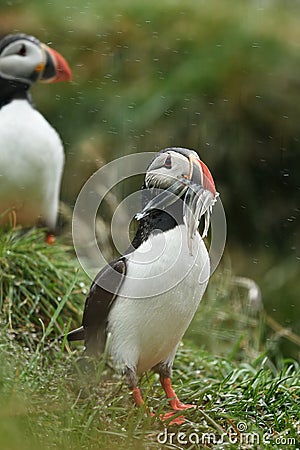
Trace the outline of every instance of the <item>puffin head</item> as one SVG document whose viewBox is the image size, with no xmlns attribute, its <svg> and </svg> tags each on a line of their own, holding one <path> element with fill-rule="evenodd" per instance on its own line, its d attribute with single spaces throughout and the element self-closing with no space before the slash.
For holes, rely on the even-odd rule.
<svg viewBox="0 0 300 450">
<path fill-rule="evenodd" d="M 71 81 L 71 71 L 67 62 L 58 52 L 42 43 L 35 37 L 20 33 L 13 35 L 11 34 L 4 37 L 0 42 L 0 78 L 16 83 L 20 83 L 29 87 L 37 81 L 51 82 L 66 81 Z"/>
<path fill-rule="evenodd" d="M 141 211 L 135 216 L 139 220 L 150 214 L 154 210 L 165 210 L 179 199 L 181 199 L 183 220 L 187 227 L 188 233 L 188 244 L 192 253 L 192 240 L 198 228 L 201 217 L 205 216 L 205 225 L 202 237 L 206 237 L 209 227 L 212 208 L 219 194 L 216 191 L 214 180 L 208 168 L 201 160 L 198 154 L 193 150 L 175 147 L 166 149 L 159 151 L 150 164 L 145 175 L 144 189 L 149 190 L 154 193 Z"/>
<path fill-rule="evenodd" d="M 148 188 L 154 188 L 167 189 L 173 185 L 176 181 L 181 180 L 183 185 L 190 184 L 199 185 L 208 190 L 214 195 L 216 195 L 216 191 L 214 181 L 210 172 L 206 165 L 201 161 L 199 155 L 193 150 L 182 148 L 178 148 L 174 147 L 161 150 L 149 165 L 145 178 L 145 186 Z"/>
</svg>

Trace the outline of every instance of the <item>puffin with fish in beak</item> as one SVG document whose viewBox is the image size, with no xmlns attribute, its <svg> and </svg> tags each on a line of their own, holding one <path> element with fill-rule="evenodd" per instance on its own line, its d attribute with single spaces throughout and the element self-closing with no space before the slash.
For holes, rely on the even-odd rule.
<svg viewBox="0 0 300 450">
<path fill-rule="evenodd" d="M 54 240 L 53 234 L 56 224 L 61 180 L 64 163 L 64 152 L 61 140 L 57 132 L 33 106 L 29 92 L 30 88 L 38 81 L 49 83 L 71 80 L 71 71 L 67 62 L 59 53 L 32 36 L 20 33 L 7 35 L 0 41 L 0 224 L 9 219 L 4 217 L 5 211 L 14 211 L 15 223 L 27 227 L 35 226 L 40 220 L 49 230 L 48 240 L 50 244 Z"/>
<path fill-rule="evenodd" d="M 166 148 L 157 153 L 147 169 L 142 190 L 143 196 L 143 208 L 136 216 L 139 226 L 130 246 L 124 254 L 103 268 L 94 280 L 86 300 L 83 316 L 82 326 L 68 334 L 68 341 L 85 340 L 85 355 L 101 355 L 106 345 L 116 367 L 124 374 L 136 404 L 141 407 L 144 403 L 138 384 L 138 377 L 149 370 L 157 372 L 171 407 L 175 412 L 170 412 L 160 417 L 162 420 L 170 419 L 172 424 L 180 424 L 183 420 L 182 415 L 171 420 L 176 411 L 194 407 L 196 405 L 183 404 L 178 398 L 171 384 L 172 367 L 177 348 L 197 309 L 204 293 L 210 276 L 210 264 L 209 255 L 203 239 L 208 232 L 212 208 L 218 196 L 211 173 L 195 151 L 183 148 Z M 202 236 L 198 232 L 199 222 L 204 216 L 204 224 Z"/>
</svg>

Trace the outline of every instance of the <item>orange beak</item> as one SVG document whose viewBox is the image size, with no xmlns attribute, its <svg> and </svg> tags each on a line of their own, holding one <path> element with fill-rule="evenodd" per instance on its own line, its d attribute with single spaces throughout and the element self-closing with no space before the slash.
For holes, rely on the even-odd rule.
<svg viewBox="0 0 300 450">
<path fill-rule="evenodd" d="M 41 45 L 45 51 L 46 57 L 46 62 L 43 71 L 39 80 L 48 83 L 58 82 L 65 81 L 72 81 L 72 75 L 71 70 L 67 62 L 63 56 L 55 50 L 49 47 L 44 44 Z"/>
<path fill-rule="evenodd" d="M 211 191 L 214 196 L 216 195 L 216 190 L 214 181 L 212 176 L 211 173 L 206 165 L 199 159 L 194 156 L 195 155 L 191 155 L 189 156 L 190 164 L 190 171 L 188 177 L 190 180 L 193 178 L 207 190 Z"/>
<path fill-rule="evenodd" d="M 213 193 L 214 197 L 216 194 L 216 190 L 214 181 L 210 171 L 206 165 L 200 160 L 198 160 L 199 163 L 201 167 L 203 176 L 203 187 L 208 190 L 209 190 Z"/>
</svg>

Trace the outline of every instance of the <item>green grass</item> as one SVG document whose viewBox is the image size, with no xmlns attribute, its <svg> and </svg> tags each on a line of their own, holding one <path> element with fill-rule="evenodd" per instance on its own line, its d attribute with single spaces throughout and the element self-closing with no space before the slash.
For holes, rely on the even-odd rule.
<svg viewBox="0 0 300 450">
<path fill-rule="evenodd" d="M 0 302 L 1 318 L 6 331 L 16 337 L 28 343 L 39 340 L 42 330 L 48 328 L 48 333 L 62 334 L 68 321 L 72 319 L 79 321 L 80 314 L 83 304 L 83 294 L 89 286 L 90 282 L 79 270 L 79 266 L 71 256 L 71 248 L 62 244 L 51 246 L 45 244 L 45 232 L 40 229 L 24 230 L 11 228 L 8 230 L 0 229 L 0 265 L 1 269 L 0 286 Z M 59 313 L 53 322 L 53 317 L 60 304 L 60 309 L 64 308 L 63 320 Z M 67 293 L 70 288 L 72 292 L 72 300 Z"/>
<path fill-rule="evenodd" d="M 153 418 L 133 407 L 129 394 L 119 377 L 106 368 L 102 373 L 98 384 L 92 379 L 77 379 L 76 371 L 72 371 L 74 356 L 58 348 L 40 348 L 38 352 L 31 353 L 12 342 L 1 342 L 1 378 L 0 435 L 3 449 L 91 449 L 108 448 L 159 448 L 158 435 L 166 429 L 159 419 Z M 243 425 L 249 434 L 262 442 L 263 437 L 270 440 L 270 448 L 283 448 L 274 443 L 285 436 L 296 443 L 299 424 L 299 396 L 300 370 L 294 361 L 282 361 L 282 369 L 275 369 L 266 358 L 259 358 L 250 364 L 245 362 L 237 364 L 226 359 L 214 356 L 186 345 L 179 350 L 175 363 L 174 382 L 181 400 L 194 402 L 199 408 L 185 412 L 186 422 L 179 427 L 167 427 L 168 432 L 183 433 L 187 436 L 197 433 L 200 439 L 206 433 L 211 433 L 212 439 L 218 440 L 223 433 L 228 443 Z M 169 410 L 155 376 L 142 381 L 143 392 L 149 405 L 157 415 Z M 169 448 L 175 448 L 176 440 L 171 446 L 168 438 Z M 239 439 L 246 439 L 246 435 L 238 434 Z M 218 448 L 208 444 L 207 448 Z"/>
<path fill-rule="evenodd" d="M 184 412 L 186 420 L 179 428 L 159 421 L 159 415 L 170 410 L 155 375 L 144 376 L 141 382 L 142 391 L 147 404 L 157 416 L 151 418 L 146 411 L 135 408 L 122 378 L 111 369 L 109 364 L 98 362 L 96 373 L 81 373 L 77 363 L 83 350 L 80 345 L 69 347 L 62 335 L 65 329 L 78 324 L 85 296 L 83 292 L 89 282 L 77 267 L 71 249 L 59 242 L 52 247 L 45 245 L 43 230 L 34 230 L 24 234 L 17 229 L 1 233 L 0 256 L 1 269 L 0 280 L 2 305 L 1 312 L 2 329 L 0 339 L 0 450 L 91 449 L 228 448 L 296 448 L 299 437 L 300 367 L 294 360 L 269 359 L 266 343 L 262 341 L 263 325 L 260 318 L 244 306 L 247 299 L 246 293 L 233 286 L 231 273 L 225 270 L 213 278 L 206 296 L 176 357 L 173 380 L 179 397 L 182 401 L 196 403 L 197 409 Z M 43 288 L 43 295 L 36 297 Z M 205 342 L 206 351 L 200 343 Z"/>
</svg>

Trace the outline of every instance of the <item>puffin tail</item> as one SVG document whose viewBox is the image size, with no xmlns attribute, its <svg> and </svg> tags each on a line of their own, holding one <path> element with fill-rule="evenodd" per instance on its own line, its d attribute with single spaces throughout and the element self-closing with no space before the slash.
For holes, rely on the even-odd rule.
<svg viewBox="0 0 300 450">
<path fill-rule="evenodd" d="M 69 332 L 67 335 L 67 339 L 70 343 L 70 341 L 85 340 L 85 331 L 83 327 L 84 326 L 82 326 L 78 328 Z"/>
</svg>

